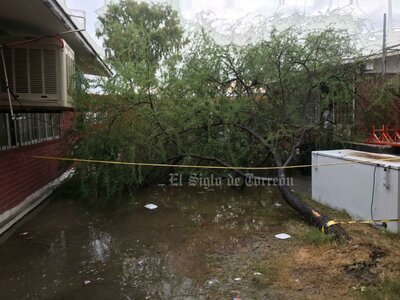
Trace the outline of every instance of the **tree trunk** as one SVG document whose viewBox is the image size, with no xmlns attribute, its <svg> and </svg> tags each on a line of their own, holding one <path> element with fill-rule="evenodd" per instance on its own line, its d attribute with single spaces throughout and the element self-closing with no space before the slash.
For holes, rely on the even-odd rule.
<svg viewBox="0 0 400 300">
<path fill-rule="evenodd" d="M 301 215 L 314 225 L 320 229 L 324 229 L 324 233 L 333 234 L 336 239 L 345 241 L 350 240 L 350 238 L 346 231 L 338 224 L 327 226 L 328 222 L 333 220 L 332 219 L 320 212 L 312 208 L 294 194 L 288 186 L 280 186 L 278 187 L 283 198 L 287 203 Z M 284 165 L 279 153 L 267 142 L 264 137 L 255 130 L 242 124 L 234 123 L 232 125 L 237 127 L 249 133 L 253 136 L 272 153 L 276 164 L 279 167 L 283 167 L 289 165 L 293 158 L 294 157 L 295 149 L 300 146 L 304 137 L 305 131 L 303 131 L 297 143 L 293 147 L 290 155 Z M 278 170 L 278 177 L 280 178 L 285 177 L 285 172 L 283 168 Z"/>
<path fill-rule="evenodd" d="M 332 219 L 320 212 L 314 209 L 307 204 L 294 194 L 288 186 L 280 185 L 279 184 L 278 188 L 284 200 L 294 209 L 301 215 L 314 225 L 320 229 L 324 229 L 325 233 L 334 235 L 337 240 L 346 241 L 350 240 L 350 237 L 347 233 L 341 226 L 337 224 L 327 227 L 326 226 Z M 278 173 L 279 178 L 285 177 L 285 173 L 281 168 Z"/>
</svg>

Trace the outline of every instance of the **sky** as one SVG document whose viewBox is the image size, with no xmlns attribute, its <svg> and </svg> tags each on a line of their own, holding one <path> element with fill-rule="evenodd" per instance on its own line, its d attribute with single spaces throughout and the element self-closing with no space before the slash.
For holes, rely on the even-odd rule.
<svg viewBox="0 0 400 300">
<path fill-rule="evenodd" d="M 383 21 L 383 13 L 387 12 L 388 0 L 304 0 L 181 0 L 180 3 L 181 14 L 185 19 L 194 20 L 196 15 L 202 11 L 210 11 L 214 13 L 217 18 L 223 18 L 229 20 L 234 20 L 256 12 L 269 17 L 278 11 L 288 12 L 293 11 L 305 12 L 307 14 L 316 14 L 324 12 L 329 8 L 333 9 L 345 6 L 350 4 L 351 9 L 358 14 L 370 19 L 373 25 L 377 29 L 381 29 Z M 66 2 L 68 8 L 86 10 L 87 26 L 87 31 L 100 46 L 101 42 L 95 37 L 95 26 L 97 18 L 96 10 L 104 6 L 105 0 L 61 0 Z M 394 18 L 399 20 L 396 24 L 400 27 L 400 1 L 393 0 L 393 12 Z"/>
</svg>

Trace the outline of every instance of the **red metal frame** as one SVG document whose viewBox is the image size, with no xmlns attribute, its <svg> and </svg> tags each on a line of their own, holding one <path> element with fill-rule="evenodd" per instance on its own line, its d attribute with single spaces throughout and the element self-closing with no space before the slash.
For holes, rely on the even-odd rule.
<svg viewBox="0 0 400 300">
<path fill-rule="evenodd" d="M 396 147 L 400 147 L 400 130 L 383 125 L 382 128 L 378 129 L 373 126 L 371 133 L 368 139 L 367 139 L 366 143 L 371 144 L 382 145 L 386 145 Z"/>
</svg>

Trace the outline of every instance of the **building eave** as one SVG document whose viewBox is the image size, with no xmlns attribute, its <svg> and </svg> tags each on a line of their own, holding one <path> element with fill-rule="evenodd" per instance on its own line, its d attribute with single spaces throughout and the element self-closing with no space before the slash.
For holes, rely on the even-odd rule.
<svg viewBox="0 0 400 300">
<path fill-rule="evenodd" d="M 79 69 L 84 73 L 101 76 L 109 76 L 113 73 L 102 58 L 101 50 L 91 38 L 89 34 L 84 30 L 83 26 L 74 20 L 72 11 L 63 4 L 55 0 L 0 0 L 0 44 L 5 44 L 7 43 L 39 38 L 37 37 L 60 35 L 74 51 Z"/>
<path fill-rule="evenodd" d="M 96 71 L 94 68 L 91 72 L 86 72 L 93 75 L 100 75 L 111 76 L 113 73 L 95 48 L 94 44 L 89 40 L 90 38 L 86 31 L 82 31 L 75 23 L 71 18 L 69 14 L 66 12 L 66 8 L 61 5 L 57 0 L 41 0 L 46 3 L 55 15 L 62 20 L 68 29 L 67 31 L 73 31 L 70 33 L 64 33 L 63 37 L 67 42 L 70 38 L 68 35 L 72 36 L 72 38 L 76 37 L 89 52 L 93 55 L 96 62 L 101 69 Z"/>
</svg>

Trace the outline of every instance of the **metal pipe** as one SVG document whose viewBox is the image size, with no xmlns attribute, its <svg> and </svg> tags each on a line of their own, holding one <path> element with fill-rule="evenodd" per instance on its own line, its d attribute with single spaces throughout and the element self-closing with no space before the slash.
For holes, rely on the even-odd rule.
<svg viewBox="0 0 400 300">
<path fill-rule="evenodd" d="M 10 90 L 8 76 L 7 70 L 5 62 L 4 53 L 3 48 L 0 48 L 4 73 L 6 86 L 10 111 L 13 120 L 14 118 L 14 113 L 12 103 Z"/>
<path fill-rule="evenodd" d="M 4 56 L 4 52 L 3 48 L 0 48 L 1 55 L 2 59 L 4 73 L 7 92 L 10 110 L 11 118 L 13 123 L 14 133 L 15 142 L 17 146 L 18 146 L 17 125 L 12 104 L 10 89 L 9 84 L 8 75 L 5 60 Z"/>
<path fill-rule="evenodd" d="M 392 0 L 388 0 L 388 30 L 389 34 L 391 34 L 393 29 L 393 11 Z"/>
<path fill-rule="evenodd" d="M 84 16 L 77 15 L 75 14 L 69 14 L 70 17 L 80 18 L 83 19 L 83 25 L 84 25 L 82 29 L 78 29 L 74 30 L 66 31 L 58 33 L 60 35 L 73 33 L 86 31 L 87 27 L 86 14 L 84 14 Z"/>
<path fill-rule="evenodd" d="M 385 12 L 384 16 L 383 27 L 383 40 L 382 51 L 382 55 L 381 74 L 381 80 L 382 88 L 384 85 L 385 78 L 386 72 L 386 55 L 387 51 L 386 46 L 386 30 L 387 32 L 386 23 L 386 18 L 387 16 Z"/>
<path fill-rule="evenodd" d="M 77 36 L 81 40 L 82 44 L 86 46 L 104 68 L 105 72 L 108 75 L 112 76 L 113 74 L 112 70 L 110 69 L 88 40 L 84 36 L 82 33 L 83 31 L 79 29 L 64 9 L 57 0 L 42 0 L 53 12 L 57 17 L 64 21 L 65 25 L 71 29 L 63 34 L 76 30 Z"/>
</svg>

